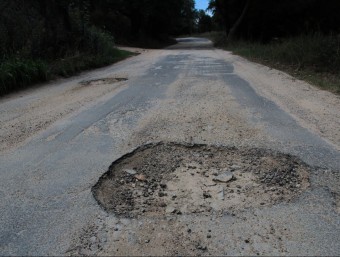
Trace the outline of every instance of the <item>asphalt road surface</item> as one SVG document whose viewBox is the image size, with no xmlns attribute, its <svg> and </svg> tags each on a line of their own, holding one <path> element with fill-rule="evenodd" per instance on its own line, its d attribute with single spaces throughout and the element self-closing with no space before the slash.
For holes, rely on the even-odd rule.
<svg viewBox="0 0 340 257">
<path fill-rule="evenodd" d="M 132 49 L 142 54 L 108 67 L 85 73 L 70 79 L 59 80 L 4 97 L 0 101 L 0 255 L 246 255 L 340 255 L 340 151 L 340 100 L 338 96 L 315 88 L 286 74 L 245 60 L 228 52 L 213 48 L 209 40 L 197 38 L 181 38 L 177 45 L 161 50 Z M 247 194 L 247 189 L 254 193 L 260 182 L 250 175 L 252 163 L 257 157 L 235 155 L 235 164 L 230 154 L 225 165 L 233 166 L 237 180 L 220 185 L 224 191 L 223 199 L 215 200 L 214 183 L 201 196 L 197 189 L 203 178 L 192 184 L 191 179 L 177 172 L 175 181 L 166 181 L 172 199 L 166 200 L 166 206 L 177 205 L 181 213 L 165 207 L 154 212 L 143 211 L 132 218 L 120 216 L 106 210 L 96 201 L 92 189 L 114 161 L 142 145 L 160 142 L 189 146 L 194 145 L 219 146 L 251 153 L 248 149 L 262 149 L 274 155 L 285 154 L 283 159 L 296 158 L 308 167 L 305 182 L 292 191 L 288 188 L 261 186 L 260 199 Z M 213 176 L 204 172 L 205 180 L 210 183 Z M 170 163 L 176 158 L 164 150 Z M 281 193 L 281 197 L 272 198 L 274 189 Z M 204 163 L 209 156 L 203 155 L 197 165 Z M 137 179 L 130 189 L 140 186 Z M 258 157 L 260 162 L 273 157 Z M 191 157 L 189 147 L 184 154 Z M 153 190 L 147 189 L 148 194 L 154 194 Z"/>
</svg>

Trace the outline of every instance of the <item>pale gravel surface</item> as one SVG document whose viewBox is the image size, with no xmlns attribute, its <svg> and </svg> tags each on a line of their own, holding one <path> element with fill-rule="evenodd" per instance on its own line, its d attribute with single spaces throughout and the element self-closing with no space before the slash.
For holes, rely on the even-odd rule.
<svg viewBox="0 0 340 257">
<path fill-rule="evenodd" d="M 0 105 L 1 124 L 0 137 L 0 151 L 7 151 L 20 145 L 28 138 L 36 134 L 50 126 L 57 121 L 67 117 L 71 114 L 78 111 L 85 106 L 91 105 L 92 102 L 105 95 L 118 92 L 120 88 L 124 86 L 124 82 L 111 83 L 113 84 L 97 83 L 97 85 L 87 86 L 76 83 L 68 84 L 67 88 L 63 85 L 56 86 L 54 85 L 49 85 L 48 88 L 42 88 L 37 90 L 33 96 L 24 92 L 20 96 L 19 100 L 10 101 L 9 99 Z M 50 88 L 54 86 L 58 88 Z"/>
<path fill-rule="evenodd" d="M 340 158 L 339 124 L 340 110 L 339 97 L 296 80 L 285 74 L 248 61 L 224 51 L 211 48 L 211 41 L 190 39 L 183 40 L 177 45 L 164 50 L 130 49 L 142 54 L 108 67 L 85 73 L 70 79 L 55 81 L 29 90 L 16 93 L 0 99 L 0 255 L 113 255 L 118 253 L 122 255 L 188 255 L 192 254 L 221 255 L 335 255 L 340 252 L 339 236 L 340 184 L 339 180 Z M 143 217 L 136 219 L 119 218 L 105 212 L 94 199 L 91 190 L 113 161 L 144 144 L 158 141 L 197 144 L 222 145 L 230 147 L 253 148 L 263 148 L 295 155 L 311 166 L 313 171 L 310 175 L 311 187 L 291 202 L 240 210 L 232 215 L 215 216 L 207 214 L 187 214 L 176 217 Z M 106 78 L 128 78 L 125 82 L 109 83 L 82 87 L 80 81 Z"/>
<path fill-rule="evenodd" d="M 246 80 L 251 82 L 256 92 L 272 100 L 284 110 L 289 113 L 305 127 L 327 140 L 340 151 L 340 96 L 317 88 L 303 81 L 298 80 L 283 72 L 258 64 L 250 62 L 241 57 L 228 54 L 226 54 L 227 58 L 232 58 L 236 73 Z"/>
<path fill-rule="evenodd" d="M 68 80 L 52 83 L 5 97 L 0 102 L 0 121 L 1 125 L 0 136 L 0 151 L 7 151 L 14 148 L 33 135 L 45 129 L 56 121 L 64 118 L 86 105 L 91 105 L 97 99 L 105 95 L 114 93 L 127 83 L 122 82 L 106 84 L 102 83 L 95 87 L 83 86 L 78 83 L 84 80 L 90 80 L 93 76 L 80 76 L 69 82 Z M 252 82 L 253 88 L 260 94 L 273 101 L 291 115 L 305 127 L 328 141 L 339 150 L 340 146 L 340 96 L 316 88 L 305 82 L 297 80 L 287 74 L 262 65 L 250 62 L 241 57 L 219 50 L 217 56 L 233 62 L 236 74 L 245 79 Z M 220 99 L 208 98 L 204 101 L 224 101 L 224 97 L 230 97 L 222 83 L 221 89 L 207 88 L 215 92 L 204 92 L 204 81 L 196 81 L 192 78 L 184 78 L 171 88 L 170 86 L 169 91 L 181 84 L 188 83 L 196 83 L 194 89 L 189 88 L 186 94 L 191 95 L 190 90 L 197 90 L 197 94 L 204 95 L 210 93 Z M 153 59 L 150 52 L 157 53 L 162 51 L 127 47 L 119 47 L 121 49 L 143 54 L 147 54 L 149 59 Z M 190 103 L 190 99 L 180 96 L 183 102 L 177 106 L 182 109 L 187 105 L 200 104 L 194 99 L 195 103 Z M 177 108 L 171 99 L 171 93 L 168 93 L 168 98 L 159 108 L 170 109 L 165 105 L 170 104 L 173 108 Z M 123 77 L 128 78 L 127 72 L 120 74 L 105 74 L 105 77 Z M 150 114 L 160 120 L 162 115 L 170 115 L 156 108 L 159 114 Z M 219 103 L 212 107 L 224 111 Z M 180 122 L 184 123 L 189 115 L 184 115 Z M 200 109 L 194 111 L 204 115 L 205 110 Z M 208 133 L 213 127 L 211 122 L 206 122 L 209 126 Z M 198 131 L 201 129 L 190 126 L 191 130 Z M 243 136 L 246 141 L 246 130 L 243 130 Z M 171 110 L 175 115 L 180 110 Z M 217 122 L 223 120 L 220 118 L 213 121 Z M 230 100 L 229 104 L 238 104 Z M 218 116 L 218 110 L 212 111 Z M 189 137 L 190 133 L 185 133 L 185 137 Z M 227 121 L 233 117 L 228 115 Z M 216 142 L 222 142 L 218 138 Z M 99 75 L 95 73 L 94 78 Z M 223 116 L 227 116 L 225 111 Z"/>
<path fill-rule="evenodd" d="M 22 145 L 26 140 L 47 128 L 59 120 L 62 120 L 75 114 L 80 112 L 84 108 L 89 108 L 95 104 L 103 97 L 103 101 L 109 97 L 116 94 L 128 84 L 125 82 L 119 82 L 111 83 L 99 82 L 90 86 L 88 85 L 82 85 L 82 81 L 89 81 L 104 78 L 124 78 L 128 79 L 139 75 L 143 66 L 139 64 L 136 68 L 133 63 L 129 66 L 134 70 L 134 74 L 124 71 L 118 73 L 116 68 L 119 64 L 115 65 L 114 71 L 112 71 L 113 67 L 102 68 L 91 72 L 85 72 L 78 76 L 73 77 L 69 79 L 62 79 L 39 85 L 30 89 L 11 94 L 0 99 L 0 122 L 1 126 L 0 133 L 0 152 L 8 152 Z M 126 50 L 130 50 L 137 53 L 150 51 L 137 48 L 123 48 Z M 149 53 L 151 58 L 155 53 Z"/>
</svg>

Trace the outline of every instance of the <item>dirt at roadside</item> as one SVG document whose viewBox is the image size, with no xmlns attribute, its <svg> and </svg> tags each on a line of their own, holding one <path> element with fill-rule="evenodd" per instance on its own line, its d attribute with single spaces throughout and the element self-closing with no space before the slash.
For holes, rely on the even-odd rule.
<svg viewBox="0 0 340 257">
<path fill-rule="evenodd" d="M 224 56 L 232 59 L 236 74 L 250 82 L 256 92 L 275 102 L 281 108 L 294 117 L 301 125 L 325 139 L 340 151 L 340 96 L 327 91 L 321 90 L 311 85 L 304 81 L 298 80 L 291 76 L 283 72 L 255 63 L 248 61 L 241 57 L 233 55 L 224 51 Z"/>
<path fill-rule="evenodd" d="M 64 118 L 80 110 L 84 106 L 93 104 L 98 99 L 108 94 L 118 92 L 125 84 L 127 76 L 123 74 L 112 74 L 104 77 L 89 79 L 83 79 L 63 83 L 56 85 L 52 83 L 42 88 L 28 90 L 14 95 L 3 99 L 0 103 L 0 121 L 1 125 L 0 134 L 0 152 L 5 151 L 9 151 L 19 146 L 30 137 L 45 129 L 55 122 Z M 14 97 L 18 94 L 21 97 Z"/>
</svg>

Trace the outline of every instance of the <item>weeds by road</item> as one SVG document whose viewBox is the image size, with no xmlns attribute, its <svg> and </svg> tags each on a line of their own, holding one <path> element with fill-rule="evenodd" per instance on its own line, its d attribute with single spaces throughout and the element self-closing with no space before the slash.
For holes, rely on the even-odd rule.
<svg viewBox="0 0 340 257">
<path fill-rule="evenodd" d="M 303 35 L 296 37 L 285 39 L 274 39 L 270 42 L 266 44 L 255 42 L 241 41 L 227 42 L 226 37 L 222 32 L 213 32 L 203 35 L 210 38 L 215 44 L 215 46 L 231 51 L 236 54 L 244 57 L 248 59 L 286 72 L 295 77 L 306 81 L 322 89 L 330 91 L 335 93 L 340 94 L 340 37 L 333 35 L 326 36 L 321 34 Z"/>
<path fill-rule="evenodd" d="M 104 55 L 96 54 L 82 53 L 77 55 L 66 57 L 65 58 L 51 61 L 45 60 L 37 60 L 18 58 L 11 58 L 3 61 L 0 65 L 0 96 L 17 90 L 25 88 L 35 83 L 47 81 L 59 76 L 68 77 L 81 71 L 105 66 L 127 58 L 134 54 L 127 51 L 117 49 L 112 47 L 108 53 Z"/>
</svg>

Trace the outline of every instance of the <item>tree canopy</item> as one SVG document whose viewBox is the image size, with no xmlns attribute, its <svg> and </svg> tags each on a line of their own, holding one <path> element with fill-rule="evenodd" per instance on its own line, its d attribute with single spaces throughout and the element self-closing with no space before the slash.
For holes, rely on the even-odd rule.
<svg viewBox="0 0 340 257">
<path fill-rule="evenodd" d="M 232 37 L 236 36 L 248 39 L 267 41 L 274 37 L 279 37 L 292 36 L 304 33 L 318 32 L 327 33 L 333 32 L 337 33 L 340 32 L 340 0 L 329 0 L 325 1 L 317 0 L 229 0 L 210 0 L 209 9 L 213 11 L 215 18 L 228 35 Z"/>
<path fill-rule="evenodd" d="M 194 0 L 76 0 L 0 0 L 0 31 L 2 36 L 0 40 L 0 54 L 12 53 L 18 51 L 26 51 L 35 56 L 47 55 L 63 55 L 66 51 L 85 47 L 86 36 L 92 26 L 109 33 L 117 40 L 134 40 L 144 36 L 159 39 L 165 38 L 169 35 L 191 33 L 195 28 L 195 21 L 196 13 Z"/>
<path fill-rule="evenodd" d="M 95 45 L 98 40 L 93 38 L 95 33 L 99 38 L 101 31 L 111 34 L 117 42 L 134 42 L 144 37 L 162 40 L 172 35 L 189 34 L 195 32 L 205 32 L 220 28 L 225 30 L 229 37 L 240 37 L 246 39 L 267 41 L 277 37 L 289 36 L 316 31 L 326 33 L 334 32 L 339 34 L 340 14 L 340 0 L 334 0 L 236 0 L 210 0 L 209 8 L 214 14 L 212 18 L 202 10 L 195 10 L 195 0 L 53 0 L 0 0 L 0 30 L 1 34 L 0 43 L 0 53 L 2 57 L 9 54 L 19 52 L 33 57 L 40 56 L 62 56 L 71 51 L 78 51 L 98 49 Z M 97 28 L 96 34 L 92 28 Z"/>
</svg>

